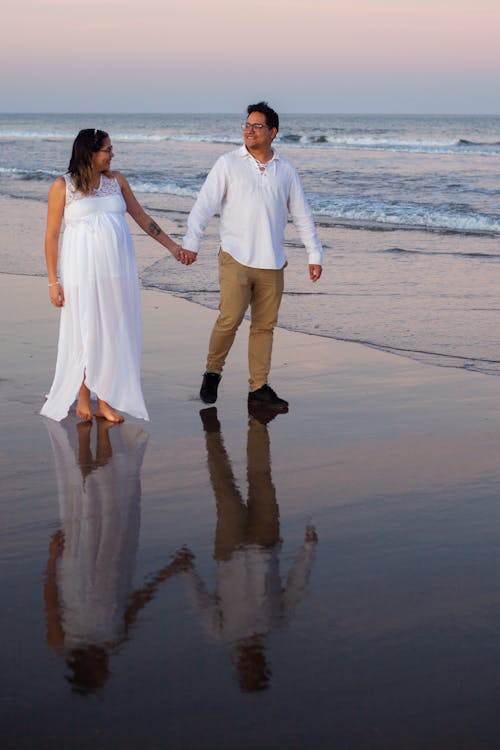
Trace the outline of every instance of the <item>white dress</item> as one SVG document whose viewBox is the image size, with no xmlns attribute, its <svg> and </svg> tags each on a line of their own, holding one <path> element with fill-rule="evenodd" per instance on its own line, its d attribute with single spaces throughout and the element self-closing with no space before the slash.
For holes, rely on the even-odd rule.
<svg viewBox="0 0 500 750">
<path fill-rule="evenodd" d="M 65 298 L 61 313 L 58 352 L 54 380 L 47 400 L 40 413 L 57 421 L 66 417 L 70 407 L 76 399 L 83 380 L 92 393 L 116 409 L 145 420 L 149 419 L 143 397 L 140 380 L 142 332 L 139 285 L 134 248 L 130 232 L 125 218 L 126 206 L 117 181 L 102 174 L 99 188 L 90 195 L 84 195 L 75 189 L 69 176 L 65 175 L 66 186 L 65 225 L 60 254 L 60 276 Z"/>
<path fill-rule="evenodd" d="M 64 425 L 46 422 L 54 454 L 62 529 L 64 533 L 64 548 L 57 564 L 57 583 L 66 648 L 92 644 L 102 645 L 116 643 L 124 636 L 124 617 L 132 587 L 139 536 L 141 491 L 140 473 L 149 435 L 137 424 L 127 423 L 113 427 L 109 433 L 112 449 L 110 457 L 97 466 L 84 479 L 78 461 L 78 435 L 75 423 L 68 420 Z"/>
</svg>

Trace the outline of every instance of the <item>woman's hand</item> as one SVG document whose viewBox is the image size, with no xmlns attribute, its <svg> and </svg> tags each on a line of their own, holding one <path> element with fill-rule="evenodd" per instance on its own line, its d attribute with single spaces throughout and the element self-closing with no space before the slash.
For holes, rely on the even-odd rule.
<svg viewBox="0 0 500 750">
<path fill-rule="evenodd" d="M 47 221 L 45 240 L 45 254 L 47 267 L 49 287 L 49 295 L 51 303 L 58 308 L 64 305 L 64 296 L 62 288 L 57 278 L 58 252 L 58 240 L 64 211 L 66 190 L 65 181 L 63 177 L 58 177 L 51 186 L 48 196 Z"/>
<path fill-rule="evenodd" d="M 64 304 L 64 294 L 62 286 L 58 281 L 54 283 L 49 285 L 49 292 L 50 300 L 53 305 L 57 307 L 62 307 Z"/>
</svg>

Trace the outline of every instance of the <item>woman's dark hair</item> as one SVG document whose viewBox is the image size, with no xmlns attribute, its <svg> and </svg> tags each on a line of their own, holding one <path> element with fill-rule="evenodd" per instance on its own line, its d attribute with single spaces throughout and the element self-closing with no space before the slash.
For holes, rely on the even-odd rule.
<svg viewBox="0 0 500 750">
<path fill-rule="evenodd" d="M 277 132 L 279 129 L 279 117 L 277 113 L 269 106 L 267 102 L 263 101 L 254 104 L 250 104 L 247 108 L 247 114 L 249 115 L 254 112 L 262 113 L 265 116 L 267 125 L 269 129 L 276 128 Z"/>
<path fill-rule="evenodd" d="M 82 129 L 78 134 L 73 144 L 71 157 L 68 168 L 68 173 L 71 177 L 77 190 L 85 194 L 90 193 L 92 188 L 92 154 L 97 153 L 101 149 L 104 142 L 110 136 L 105 131 L 97 129 Z"/>
</svg>

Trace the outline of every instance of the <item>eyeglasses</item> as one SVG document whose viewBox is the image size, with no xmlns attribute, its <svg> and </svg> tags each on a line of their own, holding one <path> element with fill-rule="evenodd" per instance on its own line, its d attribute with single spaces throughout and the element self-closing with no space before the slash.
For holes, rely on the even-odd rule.
<svg viewBox="0 0 500 750">
<path fill-rule="evenodd" d="M 253 131 L 257 130 L 258 131 L 262 130 L 263 128 L 267 128 L 269 127 L 265 124 L 261 123 L 254 123 L 244 122 L 246 123 L 242 123 L 241 128 L 243 131 L 248 130 Z"/>
<path fill-rule="evenodd" d="M 100 152 L 104 152 L 108 154 L 114 153 L 113 152 L 113 147 L 111 146 L 103 149 L 99 149 Z"/>
</svg>

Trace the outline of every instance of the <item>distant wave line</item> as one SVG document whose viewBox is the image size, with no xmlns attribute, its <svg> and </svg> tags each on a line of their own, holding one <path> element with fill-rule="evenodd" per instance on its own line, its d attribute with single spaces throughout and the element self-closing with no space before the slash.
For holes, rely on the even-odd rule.
<svg viewBox="0 0 500 750">
<path fill-rule="evenodd" d="M 431 153 L 448 154 L 469 152 L 478 155 L 500 155 L 500 141 L 475 141 L 464 138 L 452 139 L 418 139 L 391 137 L 387 138 L 374 136 L 323 133 L 312 135 L 301 133 L 279 133 L 275 143 L 302 148 L 320 146 L 350 150 L 354 149 L 371 150 L 406 151 L 417 153 Z M 241 135 L 235 132 L 225 135 L 214 133 L 189 133 L 185 134 L 157 133 L 149 134 L 119 131 L 113 133 L 113 141 L 118 142 L 191 142 L 236 145 L 240 145 L 242 141 Z M 8 138 L 48 140 L 73 140 L 77 132 L 63 131 L 49 131 L 0 129 L 0 139 Z"/>
<path fill-rule="evenodd" d="M 392 226 L 400 228 L 472 234 L 485 234 L 493 236 L 500 234 L 500 221 L 496 215 L 473 213 L 454 214 L 427 206 L 397 204 L 371 203 L 367 201 L 368 205 L 349 205 L 350 201 L 346 200 L 343 205 L 338 201 L 325 202 L 324 197 L 321 201 L 313 196 L 309 198 L 314 215 L 330 217 L 334 221 L 350 220 L 361 225 L 378 225 L 386 227 Z"/>
</svg>

